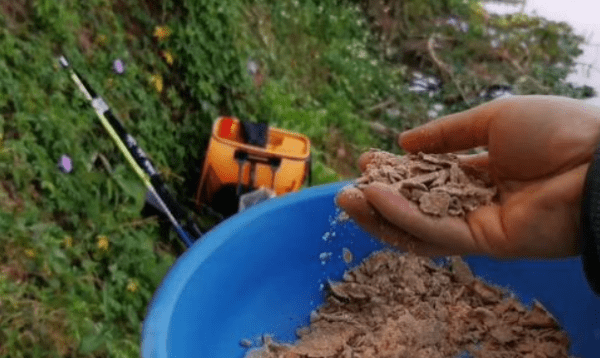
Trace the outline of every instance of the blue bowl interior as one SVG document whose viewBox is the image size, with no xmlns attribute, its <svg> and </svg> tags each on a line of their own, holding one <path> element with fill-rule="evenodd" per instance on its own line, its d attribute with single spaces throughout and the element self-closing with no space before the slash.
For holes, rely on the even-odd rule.
<svg viewBox="0 0 600 358">
<path fill-rule="evenodd" d="M 351 223 L 337 223 L 334 196 L 345 183 L 339 183 L 309 189 L 265 202 L 224 222 L 191 247 L 175 264 L 164 279 L 149 307 L 142 334 L 142 356 L 149 358 L 188 357 L 243 357 L 247 350 L 239 344 L 245 338 L 258 345 L 263 334 L 269 334 L 279 341 L 294 342 L 297 328 L 308 324 L 310 312 L 324 302 L 323 284 L 330 280 L 339 280 L 347 269 L 354 266 L 371 253 L 385 247 Z M 509 288 L 528 305 L 537 299 L 554 315 L 569 333 L 572 343 L 571 354 L 581 357 L 594 357 L 600 342 L 600 298 L 594 295 L 587 285 L 578 259 L 547 261 L 499 261 L 481 257 L 467 257 L 467 261 L 475 273 L 488 281 Z M 346 264 L 341 256 L 345 247 L 355 256 L 350 265 Z"/>
</svg>

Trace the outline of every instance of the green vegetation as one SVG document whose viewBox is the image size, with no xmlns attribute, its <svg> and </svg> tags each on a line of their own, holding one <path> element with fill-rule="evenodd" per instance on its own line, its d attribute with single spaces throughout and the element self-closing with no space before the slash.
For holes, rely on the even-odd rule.
<svg viewBox="0 0 600 358">
<path fill-rule="evenodd" d="M 0 307 L 0 357 L 139 357 L 139 335 L 147 304 L 167 270 L 183 249 L 174 236 L 165 235 L 154 218 L 141 219 L 145 189 L 121 156 L 66 73 L 59 69 L 55 58 L 63 52 L 112 107 L 184 203 L 192 197 L 212 121 L 220 114 L 231 114 L 304 133 L 312 139 L 316 184 L 356 176 L 354 163 L 358 155 L 371 146 L 396 151 L 393 134 L 426 121 L 435 104 L 437 116 L 464 109 L 484 101 L 479 94 L 491 86 L 511 85 L 516 94 L 557 94 L 580 98 L 594 94 L 589 89 L 572 87 L 564 82 L 582 43 L 568 26 L 522 15 L 503 17 L 487 16 L 475 0 L 407 0 L 386 5 L 378 1 L 276 0 L 185 0 L 181 1 L 109 0 L 0 0 Z M 442 79 L 441 89 L 428 93 L 409 92 L 414 71 Z M 56 168 L 63 153 L 73 158 L 73 171 L 67 175 Z M 126 72 L 117 75 L 112 68 L 114 59 L 122 59 Z"/>
</svg>

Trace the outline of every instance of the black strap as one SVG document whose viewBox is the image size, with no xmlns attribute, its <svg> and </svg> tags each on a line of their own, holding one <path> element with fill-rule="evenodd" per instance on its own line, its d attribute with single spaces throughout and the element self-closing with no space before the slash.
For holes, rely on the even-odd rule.
<svg viewBox="0 0 600 358">
<path fill-rule="evenodd" d="M 266 147 L 268 140 L 268 134 L 269 128 L 267 123 L 261 123 L 247 122 L 243 121 L 242 124 L 242 135 L 245 142 L 251 145 L 261 147 L 263 148 Z"/>
<path fill-rule="evenodd" d="M 581 221 L 582 239 L 582 261 L 584 271 L 590 286 L 600 296 L 600 146 L 594 154 L 592 161 L 588 170 L 585 182 L 582 201 Z"/>
</svg>

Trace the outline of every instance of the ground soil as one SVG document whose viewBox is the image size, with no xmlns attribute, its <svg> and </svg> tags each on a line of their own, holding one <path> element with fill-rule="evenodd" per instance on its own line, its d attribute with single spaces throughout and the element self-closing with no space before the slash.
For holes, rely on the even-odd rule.
<svg viewBox="0 0 600 358">
<path fill-rule="evenodd" d="M 279 344 L 266 337 L 262 348 L 248 352 L 248 358 L 271 358 L 430 357 L 434 358 L 451 357 L 516 357 L 535 358 L 568 357 L 569 340 L 565 332 L 561 330 L 558 323 L 538 302 L 528 309 L 505 290 L 488 284 L 473 276 L 467 265 L 458 257 L 451 257 L 446 264 L 438 265 L 429 259 L 412 254 L 393 251 L 376 252 L 360 265 L 344 274 L 343 282 L 331 283 L 325 304 L 312 315 L 310 326 L 298 330 L 299 340 L 293 345 Z M 383 152 L 372 152 L 370 163 L 356 183 L 359 189 L 373 182 L 381 182 L 392 186 L 406 197 L 416 202 L 424 213 L 434 216 L 453 216 L 462 217 L 479 206 L 489 204 L 497 192 L 485 175 L 460 165 L 455 155 L 430 155 L 422 154 L 399 157 Z"/>
</svg>

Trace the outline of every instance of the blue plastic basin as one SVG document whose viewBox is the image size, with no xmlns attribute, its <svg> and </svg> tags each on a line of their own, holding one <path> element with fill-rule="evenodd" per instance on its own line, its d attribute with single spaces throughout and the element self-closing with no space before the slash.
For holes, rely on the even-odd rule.
<svg viewBox="0 0 600 358">
<path fill-rule="evenodd" d="M 309 313 L 323 302 L 322 284 L 328 279 L 339 280 L 348 266 L 342 259 L 342 249 L 348 248 L 354 255 L 353 265 L 383 246 L 352 224 L 331 225 L 336 215 L 334 196 L 345 183 L 315 187 L 268 201 L 233 217 L 215 228 L 180 257 L 164 279 L 149 306 L 142 333 L 142 356 L 146 358 L 177 358 L 200 357 L 220 358 L 243 357 L 247 350 L 240 345 L 242 338 L 257 342 L 262 334 L 269 333 L 277 340 L 292 342 L 295 338 L 295 329 L 309 323 Z M 544 261 L 499 261 L 481 257 L 470 257 L 466 259 L 476 274 L 491 282 L 507 287 L 517 294 L 527 305 L 536 298 L 554 315 L 569 333 L 572 343 L 571 354 L 581 357 L 597 357 L 600 346 L 600 299 L 588 288 L 579 259 Z"/>
</svg>

